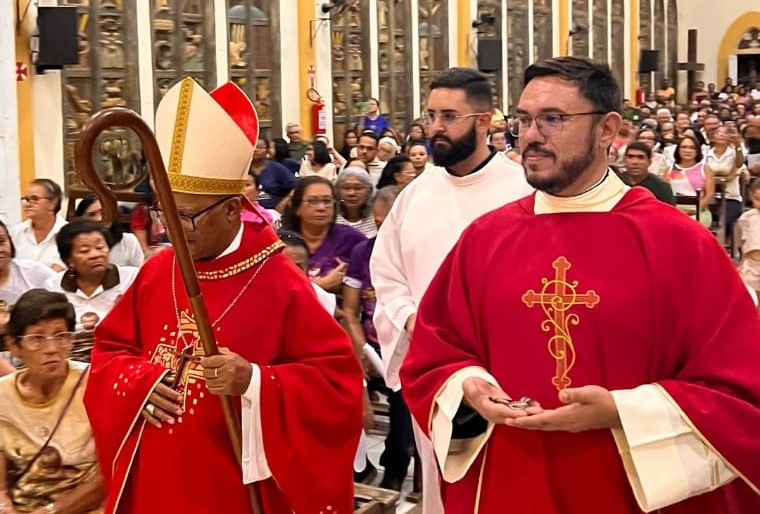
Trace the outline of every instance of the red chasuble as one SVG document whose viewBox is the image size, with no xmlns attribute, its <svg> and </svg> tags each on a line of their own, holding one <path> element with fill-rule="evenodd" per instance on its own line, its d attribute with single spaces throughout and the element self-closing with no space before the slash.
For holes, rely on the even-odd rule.
<svg viewBox="0 0 760 514">
<path fill-rule="evenodd" d="M 246 223 L 240 249 L 214 261 L 196 263 L 203 294 L 218 343 L 261 367 L 261 418 L 264 449 L 273 477 L 255 484 L 264 513 L 348 513 L 353 511 L 352 463 L 361 429 L 362 373 L 346 333 L 320 305 L 306 277 L 279 250 L 279 241 L 269 227 Z M 203 353 L 173 250 L 166 250 L 148 260 L 130 289 L 96 330 L 91 373 L 85 399 L 108 492 L 106 512 L 145 514 L 182 512 L 198 514 L 251 512 L 247 491 L 227 433 L 219 398 L 207 391 L 200 365 L 191 362 L 182 375 L 180 391 L 184 396 L 184 413 L 173 426 L 165 424 L 160 430 L 146 423 L 140 414 L 153 387 L 169 368 L 177 368 L 177 353 L 184 347 L 181 332 L 194 347 L 195 356 Z M 176 300 L 172 291 L 172 273 L 176 284 Z"/>
<path fill-rule="evenodd" d="M 401 373 L 405 396 L 420 425 L 428 430 L 435 395 L 454 372 L 470 365 L 487 369 L 511 397 L 530 396 L 548 409 L 559 407 L 558 388 L 594 385 L 618 391 L 654 382 L 670 396 L 702 438 L 742 477 L 723 487 L 660 510 L 664 514 L 747 514 L 760 512 L 756 486 L 760 485 L 760 381 L 758 375 L 760 344 L 757 313 L 736 270 L 712 235 L 674 208 L 659 202 L 642 188 L 632 188 L 611 212 L 534 215 L 534 195 L 482 217 L 468 228 L 439 271 L 421 304 L 413 342 Z M 472 513 L 477 500 L 480 512 L 528 514 L 631 514 L 639 511 L 610 430 L 597 430 L 580 433 L 531 431 L 499 425 L 462 481 L 442 486 L 447 513 Z"/>
</svg>

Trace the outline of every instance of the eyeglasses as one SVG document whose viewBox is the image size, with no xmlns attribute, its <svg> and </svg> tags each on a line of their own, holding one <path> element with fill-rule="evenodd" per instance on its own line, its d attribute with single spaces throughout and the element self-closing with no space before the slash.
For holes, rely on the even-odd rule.
<svg viewBox="0 0 760 514">
<path fill-rule="evenodd" d="M 232 198 L 234 198 L 238 195 L 223 197 L 219 200 L 192 215 L 179 213 L 179 217 L 181 222 L 186 225 L 190 225 L 193 231 L 197 230 L 196 219 L 212 210 Z M 166 220 L 164 212 L 157 208 L 153 208 L 152 211 L 158 218 L 162 225 L 166 226 Z"/>
<path fill-rule="evenodd" d="M 44 342 L 51 341 L 58 344 L 61 348 L 66 349 L 70 348 L 72 346 L 75 334 L 74 332 L 63 331 L 49 336 L 38 334 L 31 334 L 20 336 L 18 339 L 30 350 L 38 350 Z"/>
<path fill-rule="evenodd" d="M 49 197 L 47 196 L 43 197 L 35 195 L 30 195 L 21 197 L 21 201 L 28 203 L 36 203 L 44 199 L 48 200 L 52 200 L 53 198 L 54 197 Z"/>
<path fill-rule="evenodd" d="M 334 199 L 330 198 L 308 198 L 303 201 L 310 207 L 315 208 L 319 206 L 334 207 L 335 203 L 336 203 Z"/>
<path fill-rule="evenodd" d="M 438 113 L 434 111 L 428 111 L 427 113 L 423 114 L 420 120 L 424 126 L 430 126 L 438 120 L 444 127 L 450 126 L 459 120 L 484 114 L 489 114 L 486 112 L 479 112 L 462 114 L 458 114 L 454 111 L 445 111 Z"/>
<path fill-rule="evenodd" d="M 569 113 L 551 113 L 543 114 L 533 117 L 528 116 L 524 114 L 520 114 L 517 116 L 520 132 L 523 133 L 528 130 L 535 120 L 537 129 L 543 136 L 548 138 L 561 136 L 563 129 L 565 120 L 576 116 L 597 115 L 607 114 L 600 111 L 589 111 L 591 112 Z"/>
</svg>

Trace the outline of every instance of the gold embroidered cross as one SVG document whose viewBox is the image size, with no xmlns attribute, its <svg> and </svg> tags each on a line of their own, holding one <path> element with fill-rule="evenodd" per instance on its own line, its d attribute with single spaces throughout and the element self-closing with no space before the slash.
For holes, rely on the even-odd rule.
<svg viewBox="0 0 760 514">
<path fill-rule="evenodd" d="M 571 264 L 565 257 L 560 256 L 551 264 L 555 271 L 555 277 L 551 280 L 545 277 L 541 279 L 543 286 L 539 294 L 532 289 L 523 294 L 522 300 L 529 309 L 539 304 L 548 318 L 541 323 L 541 329 L 545 332 L 549 332 L 553 329 L 554 333 L 548 343 L 549 352 L 556 362 L 556 374 L 551 380 L 558 390 L 566 389 L 572 382 L 568 375 L 575 363 L 576 354 L 572 337 L 569 332 L 569 325 L 579 325 L 580 321 L 578 314 L 567 312 L 573 305 L 584 305 L 588 308 L 592 308 L 600 301 L 600 297 L 592 289 L 582 294 L 577 293 L 578 281 L 566 282 L 567 271 L 571 268 Z"/>
</svg>

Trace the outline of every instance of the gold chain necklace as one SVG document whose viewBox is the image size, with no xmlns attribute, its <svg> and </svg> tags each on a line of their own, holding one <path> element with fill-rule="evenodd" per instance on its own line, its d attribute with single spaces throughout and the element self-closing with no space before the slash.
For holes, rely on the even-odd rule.
<svg viewBox="0 0 760 514">
<path fill-rule="evenodd" d="M 188 343 L 180 324 L 180 314 L 176 291 L 176 275 L 175 271 L 176 263 L 176 255 L 173 260 L 172 271 L 172 277 L 171 284 L 175 313 L 177 321 L 177 332 L 184 344 L 181 353 L 185 353 L 194 343 Z M 271 255 L 267 255 L 261 262 L 258 267 L 247 282 L 233 300 L 212 324 L 212 328 L 216 328 L 217 324 L 225 317 L 236 304 L 249 287 L 268 261 Z"/>
</svg>

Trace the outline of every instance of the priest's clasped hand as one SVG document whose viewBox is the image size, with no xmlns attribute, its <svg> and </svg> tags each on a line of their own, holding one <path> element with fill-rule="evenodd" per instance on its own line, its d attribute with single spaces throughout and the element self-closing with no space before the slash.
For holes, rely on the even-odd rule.
<svg viewBox="0 0 760 514">
<path fill-rule="evenodd" d="M 141 414 L 146 421 L 157 428 L 161 428 L 163 423 L 174 424 L 175 420 L 174 416 L 181 416 L 183 412 L 182 409 L 182 396 L 172 388 L 176 376 L 174 372 L 170 372 L 164 378 L 155 388 L 149 397 Z"/>
<path fill-rule="evenodd" d="M 538 402 L 528 409 L 530 415 L 513 419 L 507 419 L 505 423 L 510 426 L 526 429 L 548 431 L 559 431 L 578 432 L 599 429 L 621 428 L 621 423 L 614 399 L 608 390 L 599 386 L 590 385 L 577 388 L 570 388 L 559 392 L 559 399 L 564 405 L 555 409 L 543 410 Z"/>
<path fill-rule="evenodd" d="M 250 385 L 252 370 L 251 364 L 239 355 L 226 348 L 219 348 L 220 354 L 213 356 L 200 358 L 200 362 L 204 369 L 203 373 L 208 390 L 213 394 L 239 396 L 243 395 Z"/>
</svg>

